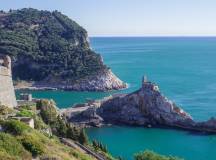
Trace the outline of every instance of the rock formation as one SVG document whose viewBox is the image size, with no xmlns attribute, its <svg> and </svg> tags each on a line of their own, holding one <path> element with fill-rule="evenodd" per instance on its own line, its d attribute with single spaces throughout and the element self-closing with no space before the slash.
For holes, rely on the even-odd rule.
<svg viewBox="0 0 216 160">
<path fill-rule="evenodd" d="M 211 120 L 204 122 L 195 122 L 190 115 L 180 108 L 175 105 L 175 104 L 160 93 L 159 88 L 156 84 L 146 81 L 143 81 L 141 89 L 129 94 L 114 95 L 114 96 L 106 98 L 102 100 L 91 102 L 86 103 L 85 105 L 71 108 L 62 112 L 67 116 L 68 120 L 74 123 L 81 124 L 89 126 L 100 126 L 104 124 L 109 124 L 132 125 L 150 127 L 165 127 L 178 128 L 187 130 L 207 132 L 216 133 L 216 121 L 213 117 Z"/>
<path fill-rule="evenodd" d="M 10 107 L 15 107 L 17 104 L 14 89 L 12 80 L 11 67 L 11 60 L 9 56 L 4 56 L 0 54 L 0 105 L 4 105 Z"/>
<path fill-rule="evenodd" d="M 54 81 L 50 80 L 48 84 L 48 82 L 35 83 L 32 88 L 41 89 L 45 88 L 50 89 L 71 90 L 80 91 L 98 91 L 117 90 L 122 89 L 127 87 L 127 84 L 122 81 L 110 70 L 105 70 L 95 75 L 89 76 L 86 78 L 84 78 L 74 82 L 59 82 L 55 80 Z"/>
</svg>

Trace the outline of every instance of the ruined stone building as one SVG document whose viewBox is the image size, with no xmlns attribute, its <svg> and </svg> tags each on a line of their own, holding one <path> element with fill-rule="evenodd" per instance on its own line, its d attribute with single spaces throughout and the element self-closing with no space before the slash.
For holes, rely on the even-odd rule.
<svg viewBox="0 0 216 160">
<path fill-rule="evenodd" d="M 17 106 L 17 102 L 16 100 L 15 93 L 13 85 L 12 77 L 11 66 L 11 60 L 9 56 L 1 55 L 0 53 L 0 105 L 4 105 L 9 107 L 13 107 Z"/>
</svg>

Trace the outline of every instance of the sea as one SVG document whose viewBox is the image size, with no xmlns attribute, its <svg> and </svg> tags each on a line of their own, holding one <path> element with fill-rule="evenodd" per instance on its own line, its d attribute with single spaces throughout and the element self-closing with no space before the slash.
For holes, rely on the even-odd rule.
<svg viewBox="0 0 216 160">
<path fill-rule="evenodd" d="M 33 97 L 40 98 L 47 98 L 55 100 L 59 108 L 64 108 L 71 107 L 73 104 L 85 102 L 86 99 L 99 99 L 117 93 L 127 93 L 132 92 L 140 88 L 142 76 L 146 75 L 149 80 L 159 85 L 160 91 L 167 97 L 190 114 L 197 121 L 207 120 L 211 117 L 216 116 L 216 37 L 91 37 L 90 41 L 92 49 L 103 57 L 104 63 L 112 69 L 112 70 L 120 79 L 129 84 L 129 88 L 124 90 L 105 92 L 81 92 L 59 91 L 31 91 Z M 216 160 L 216 135 L 206 135 L 185 131 L 170 129 L 164 129 L 122 126 L 108 126 L 100 128 L 90 128 L 86 130 L 88 135 L 91 140 L 95 139 L 107 145 L 109 151 L 115 156 L 121 156 L 126 160 L 132 160 L 135 153 L 147 150 L 154 151 L 161 154 L 177 156 L 189 160 Z"/>
</svg>

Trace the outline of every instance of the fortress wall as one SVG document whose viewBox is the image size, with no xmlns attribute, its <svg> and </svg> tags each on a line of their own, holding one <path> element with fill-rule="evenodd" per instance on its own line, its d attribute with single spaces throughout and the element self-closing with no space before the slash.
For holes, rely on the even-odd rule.
<svg viewBox="0 0 216 160">
<path fill-rule="evenodd" d="M 8 70 L 9 69 L 3 66 L 0 66 L 0 76 L 11 76 Z"/>
<path fill-rule="evenodd" d="M 18 105 L 17 104 L 16 100 L 15 93 L 14 89 L 13 84 L 11 73 L 11 69 L 4 66 L 0 66 L 0 104 L 3 105 L 10 107 L 14 107 Z"/>
</svg>

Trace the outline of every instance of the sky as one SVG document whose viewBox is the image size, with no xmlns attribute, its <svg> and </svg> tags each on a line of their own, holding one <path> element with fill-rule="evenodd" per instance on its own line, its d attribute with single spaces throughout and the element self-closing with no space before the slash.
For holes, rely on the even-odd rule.
<svg viewBox="0 0 216 160">
<path fill-rule="evenodd" d="M 90 36 L 216 36 L 216 0 L 0 0 L 0 9 L 7 11 L 10 9 L 18 9 L 31 7 L 36 9 L 53 11 L 54 10 L 58 10 L 77 22 L 87 30 Z"/>
</svg>

